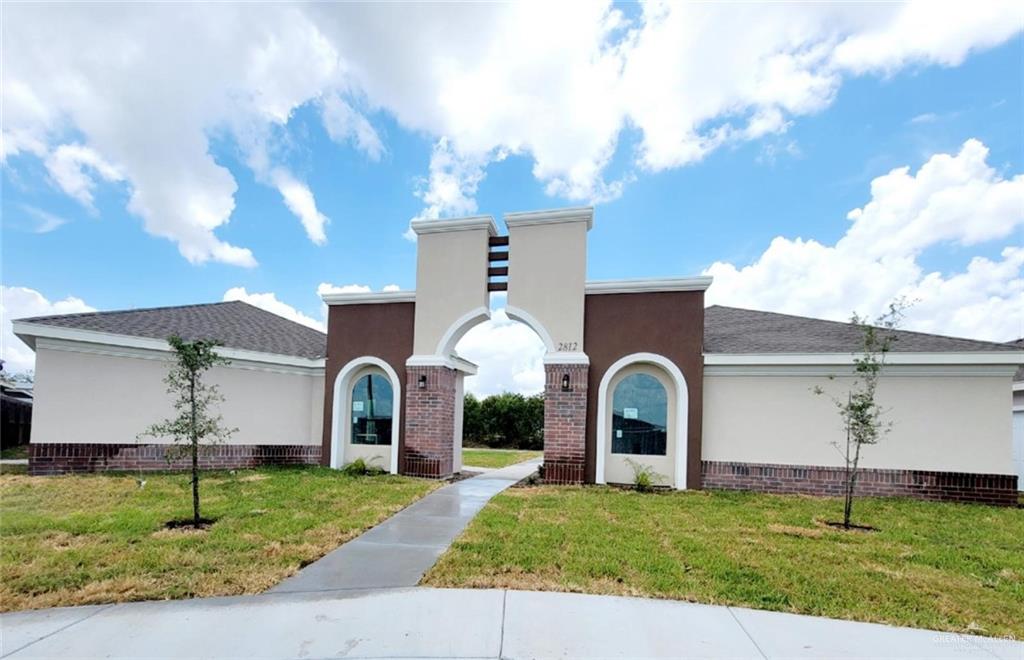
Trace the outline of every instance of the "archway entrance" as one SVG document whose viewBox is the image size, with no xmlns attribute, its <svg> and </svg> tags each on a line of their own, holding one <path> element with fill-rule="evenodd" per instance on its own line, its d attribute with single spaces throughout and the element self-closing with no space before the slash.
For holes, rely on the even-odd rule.
<svg viewBox="0 0 1024 660">
<path fill-rule="evenodd" d="M 459 403 L 463 406 L 461 442 L 455 448 L 457 466 L 496 467 L 498 463 L 529 458 L 530 454 L 512 453 L 516 450 L 539 452 L 543 450 L 544 428 L 544 358 L 546 347 L 540 337 L 527 325 L 509 318 L 505 311 L 505 295 L 492 294 L 492 318 L 471 328 L 456 346 L 456 354 L 477 365 L 477 374 L 465 377 L 465 394 Z M 469 449 L 471 454 L 459 461 L 460 449 Z M 472 462 L 473 455 L 484 462 Z M 479 450 L 500 450 L 504 452 Z"/>
</svg>

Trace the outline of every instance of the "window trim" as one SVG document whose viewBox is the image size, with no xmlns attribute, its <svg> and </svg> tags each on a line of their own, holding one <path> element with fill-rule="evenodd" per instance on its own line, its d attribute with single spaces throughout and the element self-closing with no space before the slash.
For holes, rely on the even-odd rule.
<svg viewBox="0 0 1024 660">
<path fill-rule="evenodd" d="M 615 375 L 625 367 L 635 364 L 649 364 L 661 368 L 674 383 L 676 396 L 675 407 L 675 432 L 669 441 L 675 442 L 675 455 L 673 483 L 677 490 L 687 489 L 688 443 L 688 390 L 686 380 L 676 364 L 662 355 L 645 352 L 640 352 L 624 356 L 611 365 L 603 375 L 599 386 L 596 439 L 596 459 L 595 482 L 599 484 L 605 484 L 605 454 L 610 432 L 607 420 L 609 400 L 609 386 Z"/>
<path fill-rule="evenodd" d="M 376 367 L 382 370 L 391 382 L 393 392 L 392 413 L 392 439 L 389 470 L 392 474 L 398 474 L 399 441 L 401 424 L 401 410 L 402 394 L 401 383 L 395 371 L 388 362 L 374 356 L 361 356 L 350 361 L 339 371 L 335 379 L 333 394 L 333 402 L 331 422 L 331 444 L 330 467 L 338 470 L 343 466 L 344 456 L 344 445 L 350 424 L 339 424 L 339 421 L 348 421 L 348 414 L 342 415 L 342 406 L 348 405 L 354 379 L 364 367 Z"/>
</svg>

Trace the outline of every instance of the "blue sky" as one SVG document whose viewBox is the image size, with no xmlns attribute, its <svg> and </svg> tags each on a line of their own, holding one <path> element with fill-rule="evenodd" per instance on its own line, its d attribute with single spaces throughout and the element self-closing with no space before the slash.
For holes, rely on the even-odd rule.
<svg viewBox="0 0 1024 660">
<path fill-rule="evenodd" d="M 464 128 L 478 119 L 470 112 L 449 110 L 450 82 L 422 89 L 423 99 L 402 99 L 400 80 L 390 90 L 378 80 L 338 83 L 336 72 L 287 97 L 284 112 L 267 121 L 265 108 L 221 112 L 181 121 L 218 81 L 205 80 L 188 103 L 175 96 L 162 115 L 131 91 L 120 94 L 117 68 L 79 72 L 113 98 L 113 103 L 77 99 L 44 121 L 26 111 L 5 119 L 2 210 L 4 322 L 24 311 L 41 314 L 60 301 L 77 298 L 86 307 L 110 309 L 220 301 L 231 288 L 267 295 L 315 321 L 323 319 L 318 285 L 415 288 L 415 244 L 403 236 L 411 218 L 483 213 L 491 214 L 593 203 L 597 208 L 588 246 L 590 279 L 715 274 L 711 301 L 829 317 L 876 312 L 897 292 L 923 300 L 910 323 L 924 330 L 1005 340 L 1024 333 L 1020 263 L 1003 252 L 1022 245 L 1024 151 L 1022 94 L 1024 39 L 994 19 L 969 23 L 947 40 L 876 62 L 825 38 L 832 64 L 806 65 L 811 74 L 829 77 L 828 89 L 807 100 L 803 91 L 751 102 L 745 80 L 716 82 L 706 95 L 722 94 L 722 103 L 689 118 L 690 140 L 668 155 L 649 156 L 675 137 L 649 107 L 624 108 L 610 131 L 559 90 L 552 92 L 552 131 L 542 121 L 488 107 L 483 94 L 528 93 L 536 107 L 545 108 L 547 83 L 512 77 L 479 90 L 484 129 Z M 206 255 L 189 260 L 181 248 L 188 221 L 151 209 L 148 216 L 130 203 L 135 192 L 148 193 L 164 162 L 176 163 L 175 142 L 188 143 L 193 123 L 202 129 L 207 156 L 234 181 L 233 208 L 212 232 L 219 241 L 250 250 L 256 265 L 241 265 Z M 865 207 L 865 246 L 907 229 L 902 248 L 873 254 L 864 285 L 854 276 L 836 282 L 834 296 L 812 286 L 830 262 L 842 259 L 842 249 L 802 261 L 808 239 L 832 251 L 851 228 L 848 212 Z M 901 193 L 875 195 L 871 182 L 905 166 L 912 197 L 969 194 L 963 204 L 979 211 L 942 219 L 920 205 L 909 210 L 900 205 Z M 614 29 L 597 26 L 598 41 L 617 39 L 639 53 L 645 30 L 670 20 L 627 4 Z M 285 202 L 275 173 L 283 172 L 309 192 L 327 239 L 319 245 Z M 847 41 L 863 36 L 899 34 L 900 16 L 825 18 L 812 25 L 840 31 Z M 62 87 L 39 83 L 60 74 L 25 55 L 7 68 L 5 87 L 20 83 L 43 101 Z M 438 182 L 430 177 L 443 139 L 456 165 L 448 170 L 461 189 L 430 207 Z M 336 88 L 348 107 L 347 136 L 332 138 L 323 107 Z M 195 171 L 200 183 L 171 190 L 177 200 L 195 193 L 199 212 L 208 198 L 202 171 L 188 167 L 195 150 L 183 147 L 179 173 Z M 920 168 L 943 154 L 969 162 L 959 174 L 926 179 Z M 331 16 L 312 21 L 333 42 L 337 58 L 373 68 L 343 44 L 346 35 L 324 29 Z M 801 57 L 811 46 L 792 47 L 769 40 L 751 58 Z M 82 145 L 90 151 L 69 169 L 53 169 L 59 145 Z M 46 21 L 72 20 L 26 11 L 8 17 L 4 33 Z M 696 157 L 679 155 L 727 123 L 737 135 L 714 143 Z M 964 279 L 978 258 L 1001 270 L 976 286 Z M 141 136 L 137 143 L 123 138 L 110 121 L 135 121 L 134 103 L 147 123 L 124 128 Z M 101 63 L 108 55 L 101 36 L 82 37 L 80 24 L 74 33 Z M 261 79 L 257 88 L 268 97 L 294 61 Z M 744 133 L 762 113 L 778 115 L 763 134 Z M 60 173 L 85 176 L 92 203 Z M 798 253 L 780 256 L 768 250 L 776 236 Z M 367 127 L 379 146 L 359 146 L 359 127 Z M 597 174 L 573 178 L 577 164 L 596 163 Z M 29 289 L 40 297 L 26 303 L 8 288 Z M 492 40 L 516 17 L 497 16 Z M 25 361 L 8 340 L 5 359 Z M 596 25 L 616 14 L 607 8 L 592 18 Z M 759 91 L 778 82 L 770 77 L 753 81 Z M 5 38 L 4 57 L 13 57 L 17 44 Z M 703 45 L 679 54 L 682 59 L 701 56 Z M 804 262 L 797 272 L 772 264 Z M 622 188 L 609 193 L 600 186 L 618 181 Z M 895 272 L 892 282 L 872 286 Z"/>
</svg>

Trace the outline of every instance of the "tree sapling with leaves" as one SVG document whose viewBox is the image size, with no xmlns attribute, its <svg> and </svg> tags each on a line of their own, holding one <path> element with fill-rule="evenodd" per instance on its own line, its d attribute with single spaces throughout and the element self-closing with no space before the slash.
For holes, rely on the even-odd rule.
<svg viewBox="0 0 1024 660">
<path fill-rule="evenodd" d="M 859 474 L 859 465 L 863 446 L 877 444 L 881 437 L 891 431 L 892 423 L 882 418 L 889 411 L 882 408 L 876 400 L 877 388 L 882 374 L 886 356 L 896 339 L 895 331 L 901 322 L 908 304 L 902 299 L 890 304 L 887 312 L 878 317 L 874 323 L 869 323 L 867 318 L 854 313 L 850 321 L 862 332 L 858 356 L 854 358 L 854 379 L 847 394 L 843 397 L 832 397 L 841 418 L 845 433 L 845 441 L 835 441 L 831 443 L 844 458 L 844 504 L 843 527 L 850 530 L 854 495 Z M 821 387 L 816 387 L 812 390 L 818 395 L 826 393 Z"/>
<path fill-rule="evenodd" d="M 193 513 L 192 525 L 198 528 L 203 522 L 200 515 L 199 480 L 199 466 L 198 461 L 200 446 L 226 442 L 238 429 L 224 427 L 221 415 L 214 410 L 224 399 L 216 385 L 204 382 L 203 375 L 216 364 L 228 364 L 228 360 L 214 351 L 219 342 L 208 340 L 186 341 L 177 336 L 172 336 L 167 340 L 175 352 L 175 359 L 164 381 L 167 385 L 167 392 L 174 396 L 174 416 L 147 428 L 139 437 L 171 437 L 174 443 L 165 454 L 168 462 L 187 456 L 191 458 Z"/>
</svg>

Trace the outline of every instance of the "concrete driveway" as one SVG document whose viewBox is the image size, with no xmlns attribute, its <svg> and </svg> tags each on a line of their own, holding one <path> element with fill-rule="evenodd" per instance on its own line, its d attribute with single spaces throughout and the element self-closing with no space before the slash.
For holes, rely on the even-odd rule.
<svg viewBox="0 0 1024 660">
<path fill-rule="evenodd" d="M 412 588 L 386 590 L 264 594 L 255 596 L 65 608 L 8 614 L 0 617 L 2 657 L 20 658 L 91 657 L 122 658 L 185 658 L 208 657 L 290 658 L 346 657 L 351 658 L 722 658 L 1024 658 L 1024 643 L 762 611 L 657 600 L 573 594 L 510 591 Z"/>
</svg>

